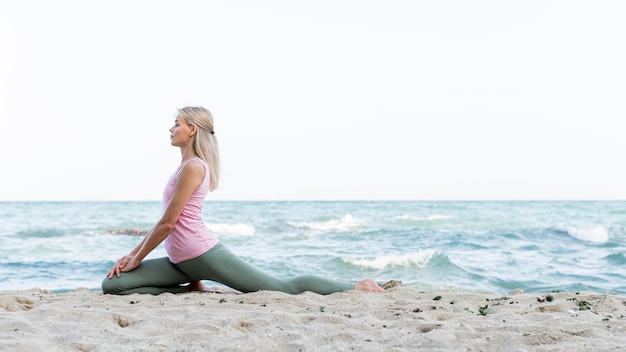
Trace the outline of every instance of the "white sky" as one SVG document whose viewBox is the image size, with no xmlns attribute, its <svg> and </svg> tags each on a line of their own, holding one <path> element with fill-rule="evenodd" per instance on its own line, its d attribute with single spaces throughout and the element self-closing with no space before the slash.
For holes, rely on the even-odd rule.
<svg viewBox="0 0 626 352">
<path fill-rule="evenodd" d="M 626 140 L 623 126 L 626 110 L 626 1 L 395 1 L 289 0 L 239 1 L 3 1 L 0 5 L 0 118 L 2 123 L 0 200 L 159 200 L 166 180 L 180 161 L 179 149 L 169 146 L 169 131 L 177 106 L 202 105 L 213 111 L 223 164 L 223 180 L 220 190 L 209 195 L 208 200 L 343 199 L 455 200 L 459 199 L 626 199 Z"/>
</svg>

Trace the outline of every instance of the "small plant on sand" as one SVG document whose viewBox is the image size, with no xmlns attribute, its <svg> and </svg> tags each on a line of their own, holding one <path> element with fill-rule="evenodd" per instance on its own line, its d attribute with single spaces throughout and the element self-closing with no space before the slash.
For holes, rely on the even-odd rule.
<svg viewBox="0 0 626 352">
<path fill-rule="evenodd" d="M 440 300 L 441 300 L 442 296 L 437 296 L 432 299 L 437 301 Z"/>
<path fill-rule="evenodd" d="M 588 310 L 592 308 L 591 302 L 590 304 L 589 302 L 582 300 L 584 301 L 578 301 L 578 306 L 580 310 Z"/>
<path fill-rule="evenodd" d="M 320 312 L 324 312 L 325 310 L 325 306 L 319 306 L 319 308 Z"/>
<path fill-rule="evenodd" d="M 593 308 L 593 306 L 590 302 L 582 300 L 578 300 L 577 298 L 569 298 L 568 301 L 572 301 L 577 302 L 578 309 L 582 311 L 587 310 L 589 310 Z"/>
<path fill-rule="evenodd" d="M 479 307 L 479 314 L 483 316 L 486 316 L 487 314 L 488 305 L 486 305 L 482 307 Z"/>
</svg>

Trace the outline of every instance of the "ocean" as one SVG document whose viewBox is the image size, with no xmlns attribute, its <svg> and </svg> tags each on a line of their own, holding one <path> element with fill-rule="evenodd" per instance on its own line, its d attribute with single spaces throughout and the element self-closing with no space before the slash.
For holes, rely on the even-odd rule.
<svg viewBox="0 0 626 352">
<path fill-rule="evenodd" d="M 626 201 L 617 201 L 206 201 L 204 209 L 204 220 L 207 226 L 227 247 L 253 265 L 277 277 L 311 274 L 342 280 L 359 280 L 368 276 L 380 282 L 392 279 L 402 280 L 406 285 L 425 290 L 483 290 L 505 294 L 517 287 L 527 292 L 576 291 L 591 290 L 626 295 Z M 131 233 L 149 230 L 160 217 L 161 202 L 0 202 L 0 290 L 40 288 L 62 292 L 82 287 L 99 290 L 102 279 L 115 260 L 129 252 L 142 238 Z M 160 245 L 148 258 L 166 256 Z"/>
</svg>

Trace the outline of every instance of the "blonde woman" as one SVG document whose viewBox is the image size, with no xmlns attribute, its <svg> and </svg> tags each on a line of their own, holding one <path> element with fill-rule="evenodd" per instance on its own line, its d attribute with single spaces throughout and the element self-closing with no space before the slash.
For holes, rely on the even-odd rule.
<svg viewBox="0 0 626 352">
<path fill-rule="evenodd" d="M 166 292 L 208 291 L 200 280 L 209 280 L 221 283 L 242 292 L 265 290 L 281 291 L 293 294 L 309 291 L 325 294 L 353 289 L 372 292 L 385 292 L 372 279 L 366 279 L 357 283 L 340 282 L 310 275 L 281 280 L 273 277 L 247 264 L 221 244 L 205 227 L 202 217 L 203 202 L 208 192 L 216 189 L 219 183 L 220 160 L 218 143 L 214 131 L 213 117 L 209 111 L 202 107 L 187 107 L 179 109 L 170 133 L 171 144 L 181 149 L 182 162 L 167 182 L 163 196 L 163 210 L 162 217 L 137 246 L 128 254 L 117 260 L 102 283 L 103 292 L 111 294 L 126 294 L 139 293 L 158 294 Z M 148 260 L 142 260 L 163 241 L 168 257 Z"/>
</svg>

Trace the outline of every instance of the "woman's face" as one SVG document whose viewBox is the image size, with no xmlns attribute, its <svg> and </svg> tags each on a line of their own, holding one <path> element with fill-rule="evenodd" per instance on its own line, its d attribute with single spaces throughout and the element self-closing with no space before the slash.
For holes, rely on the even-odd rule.
<svg viewBox="0 0 626 352">
<path fill-rule="evenodd" d="M 195 127 L 193 127 L 183 118 L 178 115 L 175 119 L 174 126 L 169 129 L 170 133 L 171 144 L 174 146 L 182 146 L 190 142 L 192 138 L 195 133 Z"/>
</svg>

